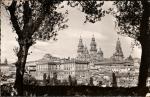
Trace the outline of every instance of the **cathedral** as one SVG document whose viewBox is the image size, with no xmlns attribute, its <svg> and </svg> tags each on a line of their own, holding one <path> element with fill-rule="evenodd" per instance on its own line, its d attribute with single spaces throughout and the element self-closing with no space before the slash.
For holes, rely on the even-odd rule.
<svg viewBox="0 0 150 97">
<path fill-rule="evenodd" d="M 93 80 L 97 82 L 102 81 L 106 85 L 111 86 L 110 80 L 113 78 L 111 77 L 112 73 L 114 73 L 117 79 L 118 86 L 125 86 L 123 87 L 131 86 L 135 86 L 137 85 L 137 81 L 139 69 L 139 65 L 136 65 L 136 63 L 139 64 L 139 62 L 136 62 L 132 56 L 130 54 L 128 58 L 124 58 L 124 56 L 121 45 L 120 39 L 118 37 L 116 44 L 115 50 L 112 56 L 109 57 L 111 58 L 104 58 L 104 54 L 100 47 L 98 50 L 97 47 L 98 49 L 95 39 L 94 34 L 91 39 L 90 48 L 88 51 L 88 47 L 87 49 L 86 45 L 83 45 L 83 41 L 81 37 L 80 37 L 78 45 L 77 54 L 76 60 L 87 61 L 89 62 L 89 71 L 88 75 L 89 77 L 93 77 Z M 124 84 L 125 83 L 127 84 Z"/>
<path fill-rule="evenodd" d="M 90 46 L 90 50 L 89 51 L 86 45 L 83 45 L 83 41 L 81 37 L 80 37 L 78 46 L 77 55 L 76 59 L 79 60 L 87 61 L 95 63 L 95 62 L 99 62 L 104 61 L 103 50 L 102 52 L 101 48 L 97 49 L 97 46 L 94 35 L 93 36 L 91 40 Z M 124 57 L 123 52 L 121 47 L 121 43 L 119 39 L 119 37 L 116 44 L 116 49 L 114 54 L 113 55 L 110 59 L 113 61 L 123 61 Z"/>
</svg>

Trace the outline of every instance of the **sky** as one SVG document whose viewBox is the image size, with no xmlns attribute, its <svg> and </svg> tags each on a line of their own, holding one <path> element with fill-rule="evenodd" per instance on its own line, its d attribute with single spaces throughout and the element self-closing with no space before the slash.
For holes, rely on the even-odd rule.
<svg viewBox="0 0 150 97">
<path fill-rule="evenodd" d="M 137 57 L 140 58 L 141 56 L 141 49 L 137 47 L 135 47 L 132 51 L 131 44 L 133 41 L 133 39 L 124 36 L 118 35 L 116 29 L 114 25 L 114 21 L 115 21 L 114 17 L 110 15 L 106 15 L 106 16 L 102 18 L 102 20 L 93 24 L 91 23 L 84 23 L 85 18 L 85 14 L 80 11 L 79 9 L 75 8 L 65 7 L 69 12 L 68 17 L 69 21 L 67 23 L 69 27 L 66 29 L 62 30 L 58 32 L 57 41 L 45 41 L 47 42 L 41 41 L 37 41 L 36 44 L 31 47 L 29 51 L 30 55 L 28 55 L 27 61 L 32 61 L 40 59 L 46 54 L 48 53 L 53 55 L 54 56 L 64 58 L 71 57 L 73 58 L 77 56 L 77 48 L 80 36 L 82 37 L 84 45 L 85 44 L 90 50 L 90 44 L 92 36 L 94 35 L 97 45 L 97 49 L 101 48 L 104 54 L 104 57 L 107 58 L 111 57 L 115 51 L 116 42 L 118 37 L 120 38 L 122 49 L 125 57 L 127 57 L 131 54 L 133 57 Z M 12 27 L 10 23 L 9 16 L 9 14 L 2 6 L 1 11 L 1 59 L 2 63 L 6 57 L 9 63 L 16 62 L 17 58 L 13 50 L 16 47 L 18 47 L 18 44 L 15 38 L 16 36 L 15 32 L 13 32 Z M 106 8 L 111 6 L 111 3 L 105 3 Z"/>
</svg>

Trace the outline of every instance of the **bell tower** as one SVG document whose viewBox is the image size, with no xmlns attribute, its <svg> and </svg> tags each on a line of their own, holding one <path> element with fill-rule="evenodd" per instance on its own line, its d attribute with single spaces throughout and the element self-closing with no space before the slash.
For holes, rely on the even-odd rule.
<svg viewBox="0 0 150 97">
<path fill-rule="evenodd" d="M 95 60 L 97 56 L 97 46 L 96 48 L 97 45 L 96 44 L 94 34 L 91 40 L 90 49 L 90 54 L 91 60 Z"/>
<path fill-rule="evenodd" d="M 104 59 L 103 54 L 103 52 L 100 47 L 99 50 L 97 53 L 97 59 L 98 61 L 102 61 Z"/>
<path fill-rule="evenodd" d="M 116 50 L 114 54 L 113 55 L 113 59 L 117 61 L 122 61 L 124 57 L 121 46 L 121 43 L 119 37 L 116 44 L 116 49 L 114 50 Z"/>
<path fill-rule="evenodd" d="M 82 55 L 84 51 L 84 47 L 81 36 L 80 37 L 78 45 L 78 49 L 77 50 L 78 56 Z"/>
</svg>

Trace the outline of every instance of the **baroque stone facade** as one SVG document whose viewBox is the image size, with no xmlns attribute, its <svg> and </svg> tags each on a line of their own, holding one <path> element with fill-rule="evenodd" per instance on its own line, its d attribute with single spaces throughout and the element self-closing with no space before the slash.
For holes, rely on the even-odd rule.
<svg viewBox="0 0 150 97">
<path fill-rule="evenodd" d="M 92 77 L 94 81 L 94 85 L 98 85 L 99 82 L 102 82 L 103 85 L 108 86 L 112 86 L 112 74 L 114 73 L 116 77 L 117 85 L 118 86 L 135 86 L 137 85 L 137 81 L 139 70 L 139 60 L 137 59 L 132 58 L 131 54 L 129 57 L 125 58 L 124 57 L 119 38 L 118 39 L 116 43 L 116 47 L 114 52 L 112 56 L 109 58 L 104 58 L 104 54 L 100 47 L 98 50 L 97 47 L 96 41 L 94 36 L 92 36 L 92 37 L 89 51 L 86 45 L 83 45 L 83 41 L 81 37 L 80 37 L 78 45 L 77 53 L 77 57 L 73 58 L 69 58 L 67 59 L 65 58 L 63 59 L 56 57 L 51 56 L 53 55 L 47 54 L 41 59 L 36 61 L 36 78 L 39 80 L 43 80 L 43 75 L 45 74 L 51 78 L 53 78 L 54 73 L 57 73 L 57 79 L 61 81 L 62 83 L 64 80 L 68 80 L 69 75 L 72 77 L 77 79 L 77 83 L 79 84 L 83 84 L 87 85 L 89 83 L 90 77 Z"/>
<path fill-rule="evenodd" d="M 94 35 L 91 40 L 90 46 L 90 50 L 89 51 L 85 45 L 83 45 L 83 41 L 81 37 L 80 37 L 79 41 L 78 48 L 77 52 L 78 54 L 76 59 L 90 62 L 89 67 L 89 76 L 94 78 L 95 84 L 98 84 L 99 81 L 106 85 L 111 86 L 112 74 L 113 73 L 115 73 L 118 84 L 118 86 L 135 86 L 137 85 L 139 69 L 139 64 L 140 62 L 136 60 L 130 55 L 129 57 L 125 58 L 121 47 L 121 43 L 119 38 L 117 39 L 115 51 L 111 57 L 109 58 L 104 58 L 104 54 L 100 47 L 98 51 L 96 41 Z M 123 84 L 126 83 L 128 84 Z"/>
</svg>

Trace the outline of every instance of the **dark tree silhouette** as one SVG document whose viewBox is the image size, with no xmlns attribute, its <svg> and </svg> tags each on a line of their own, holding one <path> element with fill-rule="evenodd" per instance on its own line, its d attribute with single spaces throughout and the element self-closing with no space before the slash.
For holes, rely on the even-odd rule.
<svg viewBox="0 0 150 97">
<path fill-rule="evenodd" d="M 69 85 L 72 86 L 72 78 L 70 74 L 68 77 Z"/>
<path fill-rule="evenodd" d="M 56 40 L 56 37 L 54 37 L 58 34 L 56 32 L 63 29 L 67 27 L 68 26 L 63 23 L 67 22 L 67 19 L 65 19 L 67 12 L 63 14 L 63 13 L 58 12 L 57 9 L 58 7 L 61 8 L 59 5 L 63 2 L 59 0 L 12 0 L 12 4 L 11 2 L 10 6 L 5 6 L 7 5 L 3 4 L 8 12 L 9 10 L 10 19 L 14 32 L 16 32 L 17 36 L 18 36 L 16 40 L 18 41 L 19 47 L 14 50 L 15 51 L 18 58 L 16 64 L 16 75 L 15 86 L 17 90 L 19 96 L 22 96 L 23 94 L 23 77 L 25 70 L 25 66 L 28 53 L 30 47 L 35 43 L 37 39 L 40 40 L 47 40 L 52 39 Z"/>
<path fill-rule="evenodd" d="M 112 73 L 112 87 L 117 87 L 117 81 L 115 73 Z"/>
<path fill-rule="evenodd" d="M 58 85 L 57 74 L 57 72 L 54 72 L 53 75 L 53 83 L 54 85 Z"/>
<path fill-rule="evenodd" d="M 63 80 L 62 85 L 67 86 L 65 85 L 69 85 L 68 84 L 67 80 Z"/>
<path fill-rule="evenodd" d="M 91 86 L 95 85 L 93 83 L 93 78 L 91 76 L 90 79 L 89 85 Z"/>
<path fill-rule="evenodd" d="M 48 75 L 47 79 L 47 83 L 50 84 L 50 75 Z"/>
<path fill-rule="evenodd" d="M 45 72 L 43 75 L 43 84 L 46 85 L 47 83 L 47 76 Z"/>
<path fill-rule="evenodd" d="M 102 85 L 102 81 L 99 81 L 98 86 L 101 87 Z"/>
<path fill-rule="evenodd" d="M 72 84 L 73 86 L 77 86 L 77 79 L 74 77 L 72 80 Z"/>
<path fill-rule="evenodd" d="M 74 82 L 74 86 L 77 86 L 77 79 L 75 79 Z"/>
</svg>

